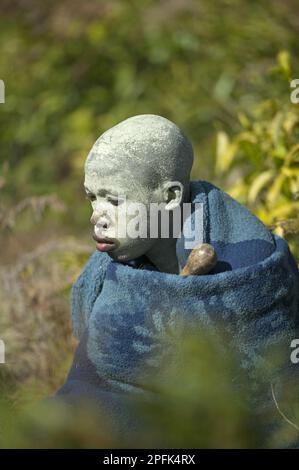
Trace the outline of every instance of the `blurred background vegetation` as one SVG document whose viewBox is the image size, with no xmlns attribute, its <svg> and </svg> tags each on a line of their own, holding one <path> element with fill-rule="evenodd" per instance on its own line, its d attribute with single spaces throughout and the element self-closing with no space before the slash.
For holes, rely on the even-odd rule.
<svg viewBox="0 0 299 470">
<path fill-rule="evenodd" d="M 89 150 L 96 139 L 103 131 L 131 115 L 146 113 L 160 114 L 177 123 L 193 141 L 196 158 L 192 178 L 209 180 L 227 191 L 257 214 L 269 227 L 287 238 L 295 255 L 299 258 L 298 226 L 299 184 L 299 106 L 290 102 L 290 79 L 299 78 L 299 22 L 297 0 L 271 1 L 264 0 L 120 0 L 83 2 L 78 0 L 0 0 L 0 78 L 6 83 L 6 102 L 0 106 L 0 301 L 0 336 L 7 343 L 6 365 L 0 367 L 0 385 L 3 404 L 0 417 L 0 445 L 35 446 L 37 437 L 55 435 L 55 419 L 49 420 L 51 431 L 33 422 L 31 435 L 25 422 L 23 434 L 7 439 L 13 415 L 39 399 L 54 392 L 64 380 L 75 345 L 70 328 L 68 299 L 70 287 L 93 249 L 89 224 L 90 209 L 83 192 L 83 164 Z M 239 424 L 233 419 L 226 445 L 254 445 L 252 435 L 239 433 Z M 111 438 L 89 440 L 83 432 L 66 440 L 69 446 L 109 445 Z M 199 433 L 196 440 L 190 438 L 194 445 L 220 446 L 215 419 L 209 442 Z M 42 445 L 58 445 L 59 436 L 65 436 L 65 427 L 56 423 L 58 430 L 56 436 L 42 439 Z M 168 445 L 182 444 L 190 433 L 174 437 Z M 82 418 L 82 429 L 95 427 L 94 421 Z M 194 407 L 203 406 L 191 400 Z M 223 406 L 224 415 L 231 412 Z"/>
</svg>

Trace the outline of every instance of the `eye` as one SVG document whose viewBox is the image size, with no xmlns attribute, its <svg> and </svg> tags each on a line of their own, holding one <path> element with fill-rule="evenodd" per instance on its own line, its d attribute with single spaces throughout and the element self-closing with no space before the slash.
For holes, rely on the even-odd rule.
<svg viewBox="0 0 299 470">
<path fill-rule="evenodd" d="M 114 206 L 118 206 L 123 202 L 123 198 L 119 198 L 116 196 L 107 196 L 107 200 L 113 204 Z"/>
<path fill-rule="evenodd" d="M 96 196 L 94 194 L 90 193 L 86 193 L 86 198 L 92 202 L 96 200 Z"/>
</svg>

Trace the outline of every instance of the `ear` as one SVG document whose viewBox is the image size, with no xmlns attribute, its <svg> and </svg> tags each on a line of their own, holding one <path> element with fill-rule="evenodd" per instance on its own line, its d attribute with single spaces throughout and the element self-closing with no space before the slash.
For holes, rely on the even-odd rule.
<svg viewBox="0 0 299 470">
<path fill-rule="evenodd" d="M 165 210 L 173 210 L 181 204 L 183 197 L 183 192 L 184 188 L 182 183 L 178 181 L 170 181 L 163 184 L 163 196 L 164 202 L 166 202 Z"/>
</svg>

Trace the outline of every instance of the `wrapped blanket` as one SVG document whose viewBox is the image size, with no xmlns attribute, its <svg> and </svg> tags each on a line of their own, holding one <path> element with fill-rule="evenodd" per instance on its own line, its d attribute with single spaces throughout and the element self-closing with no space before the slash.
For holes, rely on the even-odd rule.
<svg viewBox="0 0 299 470">
<path fill-rule="evenodd" d="M 254 379 L 256 363 L 266 357 L 268 348 L 282 342 L 288 350 L 291 340 L 296 337 L 299 305 L 298 294 L 299 278 L 296 265 L 284 240 L 271 234 L 261 222 L 244 207 L 213 185 L 200 181 L 191 183 L 192 203 L 201 202 L 204 210 L 203 241 L 212 244 L 216 251 L 218 259 L 217 265 L 209 275 L 187 277 L 159 272 L 150 264 L 138 270 L 141 259 L 126 265 L 113 261 L 106 253 L 94 252 L 72 290 L 72 317 L 74 333 L 80 341 L 71 370 L 65 384 L 57 394 L 67 399 L 79 396 L 87 396 L 119 414 L 122 409 L 124 397 L 147 391 L 148 378 L 153 374 L 164 356 L 164 348 L 161 336 L 184 321 L 186 325 L 197 325 L 210 331 L 218 328 L 219 323 L 231 335 L 232 345 L 240 357 L 240 365 Z M 177 255 L 182 268 L 190 252 L 184 248 L 184 236 L 177 240 Z M 275 370 L 271 379 L 276 380 L 281 371 Z M 285 362 L 290 361 L 287 355 Z"/>
</svg>

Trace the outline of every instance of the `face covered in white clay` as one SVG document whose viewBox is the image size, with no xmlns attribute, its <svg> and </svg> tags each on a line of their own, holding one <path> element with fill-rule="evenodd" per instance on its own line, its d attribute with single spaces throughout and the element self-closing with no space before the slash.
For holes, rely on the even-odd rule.
<svg viewBox="0 0 299 470">
<path fill-rule="evenodd" d="M 114 259 L 118 261 L 128 261 L 150 252 L 160 239 L 150 237 L 150 203 L 162 204 L 166 212 L 177 208 L 184 201 L 188 200 L 189 194 L 189 180 L 193 159 L 192 146 L 177 126 L 163 117 L 152 115 L 141 115 L 127 119 L 106 132 L 96 141 L 87 158 L 85 165 L 85 190 L 91 202 L 93 211 L 91 221 L 94 226 L 94 237 L 97 243 L 98 250 L 107 252 Z"/>
</svg>

